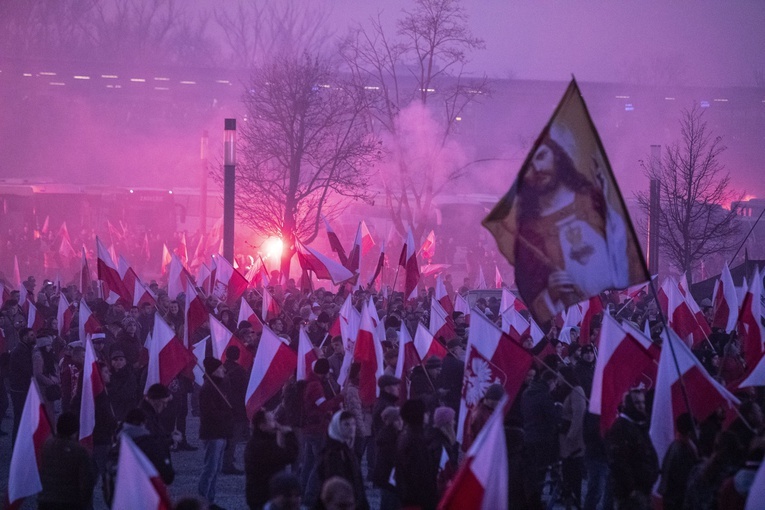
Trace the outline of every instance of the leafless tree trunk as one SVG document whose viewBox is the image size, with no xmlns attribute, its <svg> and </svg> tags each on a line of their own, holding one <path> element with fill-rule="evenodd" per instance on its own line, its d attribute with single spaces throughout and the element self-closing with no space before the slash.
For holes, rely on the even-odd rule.
<svg viewBox="0 0 765 510">
<path fill-rule="evenodd" d="M 692 268 L 707 255 L 731 250 L 731 244 L 739 232 L 736 211 L 731 202 L 741 199 L 730 188 L 730 177 L 718 159 L 725 149 L 721 137 L 711 134 L 703 117 L 704 110 L 695 104 L 692 108 L 683 110 L 680 122 L 682 140 L 669 146 L 660 161 L 653 165 L 643 165 L 646 177 L 660 181 L 660 196 L 659 235 L 660 249 L 676 268 L 687 273 L 688 279 L 692 282 Z M 648 214 L 650 210 L 650 201 L 647 193 L 638 193 L 637 198 L 642 209 Z"/>
</svg>

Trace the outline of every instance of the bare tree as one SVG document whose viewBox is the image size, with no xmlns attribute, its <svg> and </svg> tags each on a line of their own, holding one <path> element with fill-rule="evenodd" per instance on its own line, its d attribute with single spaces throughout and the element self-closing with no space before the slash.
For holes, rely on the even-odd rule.
<svg viewBox="0 0 765 510">
<path fill-rule="evenodd" d="M 278 236 L 283 240 L 282 274 L 288 274 L 296 237 L 308 244 L 317 234 L 321 214 L 331 214 L 351 199 L 370 199 L 367 189 L 369 173 L 380 156 L 380 143 L 367 129 L 363 118 L 364 106 L 356 89 L 348 86 L 339 79 L 337 69 L 327 59 L 304 54 L 298 57 L 278 56 L 254 70 L 247 92 L 243 99 L 247 117 L 241 129 L 240 148 L 241 159 L 237 167 L 237 212 L 240 219 L 262 236 Z"/>
<path fill-rule="evenodd" d="M 365 90 L 371 125 L 384 135 L 388 144 L 388 171 L 383 180 L 386 202 L 397 230 L 404 235 L 408 226 L 412 227 L 416 239 L 420 238 L 433 222 L 433 200 L 448 185 L 464 174 L 465 166 L 460 162 L 447 157 L 418 158 L 412 154 L 418 150 L 419 140 L 401 134 L 406 129 L 401 121 L 401 113 L 405 108 L 425 106 L 435 122 L 427 124 L 437 130 L 436 152 L 449 146 L 450 138 L 462 114 L 468 106 L 488 92 L 486 77 L 471 79 L 465 76 L 464 69 L 470 52 L 485 48 L 484 40 L 474 36 L 468 28 L 468 18 L 459 0 L 415 0 L 413 10 L 404 10 L 398 22 L 395 37 L 385 32 L 380 15 L 369 20 L 368 26 L 356 26 L 341 44 L 341 54 L 356 83 Z M 414 168 L 411 161 L 419 161 Z"/>
<path fill-rule="evenodd" d="M 680 122 L 681 140 L 667 147 L 663 157 L 653 165 L 643 165 L 646 177 L 660 181 L 659 241 L 661 251 L 676 268 L 687 273 L 688 277 L 692 282 L 692 270 L 698 261 L 711 254 L 728 251 L 739 230 L 735 206 L 725 207 L 735 200 L 741 200 L 730 188 L 730 179 L 719 159 L 725 149 L 721 137 L 711 134 L 703 117 L 705 111 L 695 103 L 690 109 L 683 110 Z M 646 213 L 650 214 L 650 201 L 647 193 L 638 193 L 637 197 L 641 207 Z"/>
</svg>

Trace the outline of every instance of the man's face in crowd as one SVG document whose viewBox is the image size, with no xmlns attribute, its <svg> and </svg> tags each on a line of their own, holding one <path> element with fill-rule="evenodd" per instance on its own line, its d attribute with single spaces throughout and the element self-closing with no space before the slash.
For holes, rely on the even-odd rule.
<svg viewBox="0 0 765 510">
<path fill-rule="evenodd" d="M 342 340 L 338 339 L 332 341 L 332 346 L 334 353 L 340 354 L 344 354 L 344 349 Z"/>
<path fill-rule="evenodd" d="M 529 171 L 526 173 L 525 182 L 534 190 L 540 192 L 548 192 L 553 190 L 557 187 L 558 181 L 555 169 L 555 159 L 553 151 L 549 146 L 543 143 L 538 148 L 531 160 Z"/>
<path fill-rule="evenodd" d="M 644 415 L 646 411 L 646 406 L 645 395 L 641 392 L 633 392 L 631 395 L 633 405 L 636 410 Z"/>
</svg>

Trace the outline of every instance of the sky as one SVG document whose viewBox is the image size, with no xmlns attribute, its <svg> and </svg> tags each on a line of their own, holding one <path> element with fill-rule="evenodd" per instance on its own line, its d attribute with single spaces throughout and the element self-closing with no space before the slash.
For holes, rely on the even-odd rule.
<svg viewBox="0 0 765 510">
<path fill-rule="evenodd" d="M 632 74 L 657 75 L 656 69 L 680 69 L 687 85 L 753 85 L 755 73 L 765 74 L 765 0 L 467 0 L 462 3 L 468 11 L 473 32 L 485 40 L 487 49 L 474 55 L 471 68 L 476 73 L 485 73 L 492 77 L 555 80 L 567 80 L 572 73 L 581 81 L 617 81 Z M 330 18 L 340 33 L 350 24 L 365 19 L 381 10 L 383 19 L 393 25 L 393 21 L 410 2 L 403 0 L 388 0 L 383 4 L 370 0 L 333 0 Z"/>
</svg>

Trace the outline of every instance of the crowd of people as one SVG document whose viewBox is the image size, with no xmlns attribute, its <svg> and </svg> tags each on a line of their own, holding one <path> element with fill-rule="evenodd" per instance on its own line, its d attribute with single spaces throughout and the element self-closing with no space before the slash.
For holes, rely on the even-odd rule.
<svg viewBox="0 0 765 510">
<path fill-rule="evenodd" d="M 45 321 L 39 330 L 30 329 L 16 290 L 0 309 L 1 354 L 0 418 L 12 407 L 13 429 L 0 431 L 15 438 L 31 379 L 36 382 L 55 432 L 42 451 L 40 470 L 43 489 L 38 498 L 39 508 L 90 508 L 98 484 L 108 503 L 113 496 L 121 434 L 130 437 L 152 462 L 166 485 L 174 482 L 173 458 L 203 447 L 197 495 L 177 502 L 177 508 L 216 507 L 217 476 L 241 476 L 245 502 L 252 509 L 327 508 L 435 508 L 452 483 L 467 450 L 506 394 L 502 384 L 490 385 L 457 439 L 457 431 L 469 322 L 463 313 L 453 312 L 454 337 L 437 339 L 448 354 L 431 358 L 400 378 L 395 375 L 401 324 L 414 336 L 418 322 L 428 325 L 433 290 L 423 288 L 416 300 L 406 302 L 398 292 L 387 296 L 368 289 L 300 290 L 293 280 L 268 288 L 281 306 L 281 314 L 266 325 L 297 351 L 299 329 L 304 326 L 317 356 L 305 381 L 293 378 L 249 420 L 244 401 L 250 374 L 239 362 L 243 354 L 238 346 L 229 346 L 224 361 L 214 358 L 210 348 L 203 359 L 204 384 L 183 372 L 168 385 L 154 384 L 145 390 L 148 358 L 144 344 L 158 312 L 182 339 L 185 326 L 183 293 L 174 298 L 152 281 L 158 303 L 131 307 L 81 295 L 75 285 L 60 289 L 47 279 L 38 290 L 33 277 L 23 283 Z M 652 403 L 651 387 L 635 387 L 625 394 L 618 419 L 601 435 L 599 417 L 587 412 L 596 364 L 600 318 L 594 317 L 588 338 L 579 338 L 575 327 L 568 342 L 560 341 L 556 321 L 543 325 L 546 337 L 535 345 L 524 343 L 536 358 L 505 417 L 509 508 L 543 508 L 550 502 L 573 508 L 649 508 L 656 485 L 666 508 L 709 509 L 743 509 L 749 486 L 765 451 L 761 390 L 741 393 L 740 418 L 728 424 L 722 411 L 702 421 L 686 414 L 677 419 L 677 438 L 664 459 L 658 459 L 647 430 Z M 359 365 L 353 364 L 342 386 L 337 382 L 346 353 L 343 339 L 330 333 L 349 292 L 356 309 L 371 300 L 386 331 L 381 343 L 386 371 L 377 379 L 378 397 L 373 405 L 363 405 L 359 392 Z M 60 333 L 55 312 L 61 294 L 74 303 L 84 298 L 103 328 L 91 338 L 106 391 L 96 398 L 92 449 L 77 443 L 85 350 L 76 317 L 68 332 Z M 725 384 L 737 379 L 747 370 L 737 337 L 717 330 L 695 352 L 710 374 Z M 622 304 L 611 292 L 602 296 L 605 312 L 643 329 L 647 320 L 655 342 L 661 342 L 656 302 L 644 293 Z M 256 355 L 261 333 L 247 321 L 237 322 L 239 302 L 232 309 L 211 296 L 206 299 L 207 310 L 240 339 L 245 349 Z M 477 298 L 475 308 L 497 323 L 501 322 L 500 300 Z M 261 289 L 251 288 L 242 296 L 255 311 L 261 310 Z M 208 322 L 189 335 L 189 348 L 210 334 Z M 198 417 L 198 434 L 188 431 L 189 416 Z"/>
</svg>

